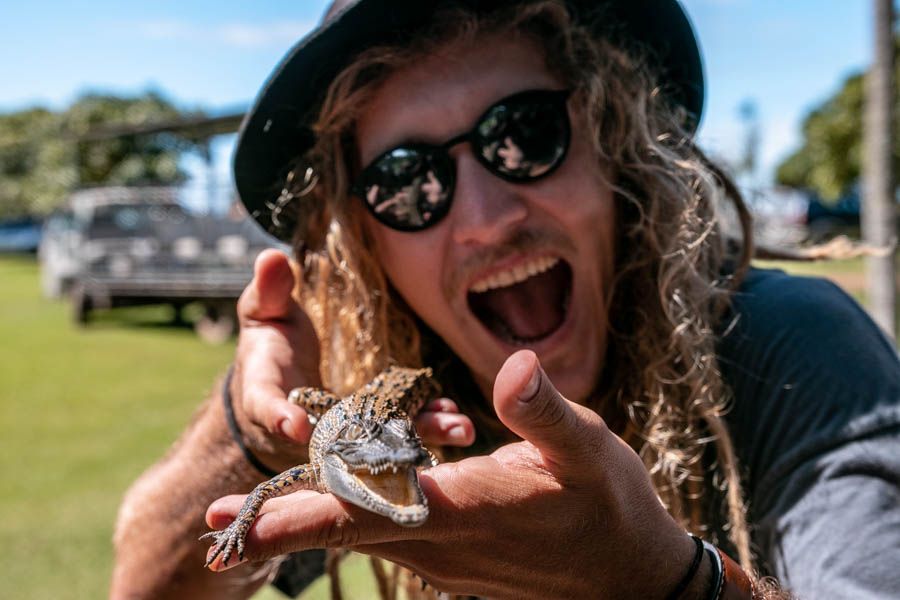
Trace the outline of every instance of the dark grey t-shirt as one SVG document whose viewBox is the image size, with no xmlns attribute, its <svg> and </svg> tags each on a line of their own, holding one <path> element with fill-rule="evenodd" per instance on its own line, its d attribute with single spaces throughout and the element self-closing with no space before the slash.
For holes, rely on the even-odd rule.
<svg viewBox="0 0 900 600">
<path fill-rule="evenodd" d="M 789 276 L 781 272 L 752 269 L 733 301 L 733 312 L 718 348 L 721 371 L 734 396 L 732 408 L 726 418 L 734 439 L 749 503 L 754 545 L 763 567 L 802 599 L 900 599 L 900 365 L 895 349 L 859 306 L 835 285 L 823 280 Z M 277 586 L 286 592 L 297 592 L 322 571 L 323 552 L 311 551 L 294 556 L 294 568 L 282 568 Z"/>
<path fill-rule="evenodd" d="M 719 344 L 720 368 L 734 395 L 733 407 L 727 418 L 741 464 L 756 549 L 764 567 L 802 599 L 845 598 L 854 600 L 900 598 L 900 365 L 895 348 L 859 306 L 834 284 L 820 279 L 793 277 L 778 271 L 752 270 L 732 305 L 738 319 Z"/>
</svg>

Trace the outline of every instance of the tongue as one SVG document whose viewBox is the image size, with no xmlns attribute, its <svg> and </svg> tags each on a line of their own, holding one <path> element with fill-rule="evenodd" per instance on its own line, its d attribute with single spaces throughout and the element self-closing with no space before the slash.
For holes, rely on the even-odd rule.
<svg viewBox="0 0 900 600">
<path fill-rule="evenodd" d="M 570 283 L 570 270 L 561 260 L 554 268 L 510 286 L 479 293 L 470 294 L 470 304 L 477 317 L 495 334 L 510 341 L 526 342 L 540 339 L 549 335 L 561 325 L 565 316 L 565 302 L 568 295 Z"/>
</svg>

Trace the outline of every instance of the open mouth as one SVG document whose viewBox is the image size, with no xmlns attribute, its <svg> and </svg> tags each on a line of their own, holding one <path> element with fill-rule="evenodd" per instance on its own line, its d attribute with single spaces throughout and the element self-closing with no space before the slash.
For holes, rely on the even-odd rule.
<svg viewBox="0 0 900 600">
<path fill-rule="evenodd" d="M 467 296 L 469 306 L 473 313 L 486 328 L 503 341 L 513 345 L 523 346 L 533 344 L 549 337 L 560 328 L 565 321 L 569 310 L 573 279 L 571 266 L 561 258 L 544 256 L 533 259 L 525 263 L 478 280 L 471 287 Z"/>
<path fill-rule="evenodd" d="M 372 493 L 396 507 L 410 506 L 419 503 L 421 495 L 417 485 L 414 467 L 408 466 L 399 468 L 387 468 L 383 470 L 374 472 L 366 469 L 351 471 L 351 475 L 355 478 Z"/>
<path fill-rule="evenodd" d="M 412 527 L 420 526 L 427 520 L 429 512 L 427 501 L 418 482 L 417 468 L 411 464 L 374 468 L 363 466 L 348 468 L 337 457 L 327 457 L 321 475 L 329 490 L 339 498 L 375 513 L 389 518 L 401 526 Z"/>
</svg>

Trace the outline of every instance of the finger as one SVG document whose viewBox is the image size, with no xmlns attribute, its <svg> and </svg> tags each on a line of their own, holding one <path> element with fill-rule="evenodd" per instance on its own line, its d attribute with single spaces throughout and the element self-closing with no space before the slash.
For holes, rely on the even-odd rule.
<svg viewBox="0 0 900 600">
<path fill-rule="evenodd" d="M 544 372 L 535 353 L 526 349 L 512 354 L 501 368 L 495 380 L 494 391 L 494 405 L 499 418 L 512 431 L 538 448 L 544 458 L 557 465 L 579 464 L 589 456 L 595 456 L 598 449 L 598 434 L 602 434 L 606 426 L 596 413 L 567 400 L 558 392 Z"/>
<path fill-rule="evenodd" d="M 242 506 L 247 496 L 237 494 L 222 497 L 213 502 L 206 511 L 205 520 L 207 524 L 211 529 L 218 530 L 223 529 L 229 525 L 236 517 Z M 300 498 L 316 496 L 320 493 L 312 490 L 299 490 L 290 494 L 295 498 Z"/>
<path fill-rule="evenodd" d="M 418 528 L 401 527 L 388 519 L 354 506 L 342 502 L 331 494 L 303 494 L 297 493 L 267 501 L 247 535 L 244 555 L 248 561 L 261 561 L 281 555 L 313 548 L 329 548 L 376 544 L 403 539 L 420 539 L 428 528 L 428 524 Z M 207 522 L 211 525 L 227 525 L 236 515 L 243 500 L 242 496 L 228 496 L 213 503 L 207 511 Z M 215 562 L 211 567 L 217 571 Z"/>
<path fill-rule="evenodd" d="M 285 380 L 291 378 L 292 372 L 271 358 L 286 353 L 283 340 L 276 336 L 258 336 L 255 342 L 255 352 L 239 354 L 243 358 L 237 364 L 233 388 L 243 413 L 250 422 L 271 434 L 279 435 L 303 444 L 308 443 L 312 430 L 306 411 L 302 408 L 287 401 L 288 389 L 299 382 Z"/>
<path fill-rule="evenodd" d="M 254 265 L 254 277 L 240 297 L 237 310 L 241 329 L 239 344 L 239 353 L 243 347 L 251 348 L 255 351 L 264 346 L 271 350 L 271 357 L 281 357 L 281 363 L 290 360 L 296 376 L 302 374 L 302 382 L 284 382 L 291 388 L 300 385 L 317 385 L 319 379 L 320 355 L 318 339 L 312 323 L 293 293 L 298 280 L 288 256 L 278 250 L 268 249 L 260 253 Z"/>
<path fill-rule="evenodd" d="M 288 258 L 283 252 L 273 249 L 266 249 L 257 256 L 254 266 L 254 277 L 242 294 L 238 302 L 238 315 L 243 323 L 266 321 L 288 321 L 299 308 L 291 295 L 295 285 L 295 277 Z"/>
<path fill-rule="evenodd" d="M 218 499 L 211 504 L 207 510 L 205 519 L 208 526 L 213 529 L 217 530 L 222 529 L 233 521 L 241 507 L 246 495 L 230 495 Z"/>
<path fill-rule="evenodd" d="M 309 443 L 313 428 L 309 421 L 307 412 L 301 407 L 287 401 L 285 391 L 270 378 L 261 378 L 257 382 L 244 386 L 243 397 L 243 408 L 248 419 L 253 423 L 263 428 L 271 434 L 280 435 L 290 440 L 303 444 Z"/>
<path fill-rule="evenodd" d="M 448 412 L 432 412 L 428 411 L 417 414 L 415 422 L 417 432 L 427 445 L 444 445 L 465 447 L 471 445 L 475 438 L 475 431 L 473 423 L 467 416 Z"/>
</svg>

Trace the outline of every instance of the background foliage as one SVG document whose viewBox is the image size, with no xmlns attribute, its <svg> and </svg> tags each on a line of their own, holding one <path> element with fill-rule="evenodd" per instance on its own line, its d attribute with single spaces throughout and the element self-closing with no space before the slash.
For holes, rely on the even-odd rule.
<svg viewBox="0 0 900 600">
<path fill-rule="evenodd" d="M 803 122 L 803 146 L 779 165 L 775 175 L 777 183 L 796 188 L 810 189 L 826 200 L 835 200 L 845 193 L 859 180 L 861 171 L 865 90 L 865 73 L 857 73 L 847 78 L 841 87 L 834 95 L 812 110 Z M 894 125 L 894 171 L 900 173 L 900 149 L 896 145 L 900 137 L 900 128 Z M 897 59 L 900 49 L 900 40 L 895 45 L 895 65 L 898 70 L 894 77 L 895 85 L 900 86 L 900 64 Z M 895 90 L 895 104 L 900 98 L 900 90 Z M 894 114 L 900 114 L 900 104 Z"/>
<path fill-rule="evenodd" d="M 55 112 L 39 107 L 0 115 L 0 219 L 28 215 L 43 216 L 62 203 L 68 193 L 76 187 L 94 185 L 125 185 L 143 183 L 173 184 L 183 180 L 186 176 L 179 167 L 180 156 L 187 151 L 206 151 L 203 142 L 174 134 L 130 135 L 87 142 L 80 140 L 93 132 L 114 127 L 135 127 L 199 115 L 203 113 L 182 111 L 155 91 L 132 97 L 121 97 L 105 94 L 86 93 L 64 111 Z"/>
</svg>

